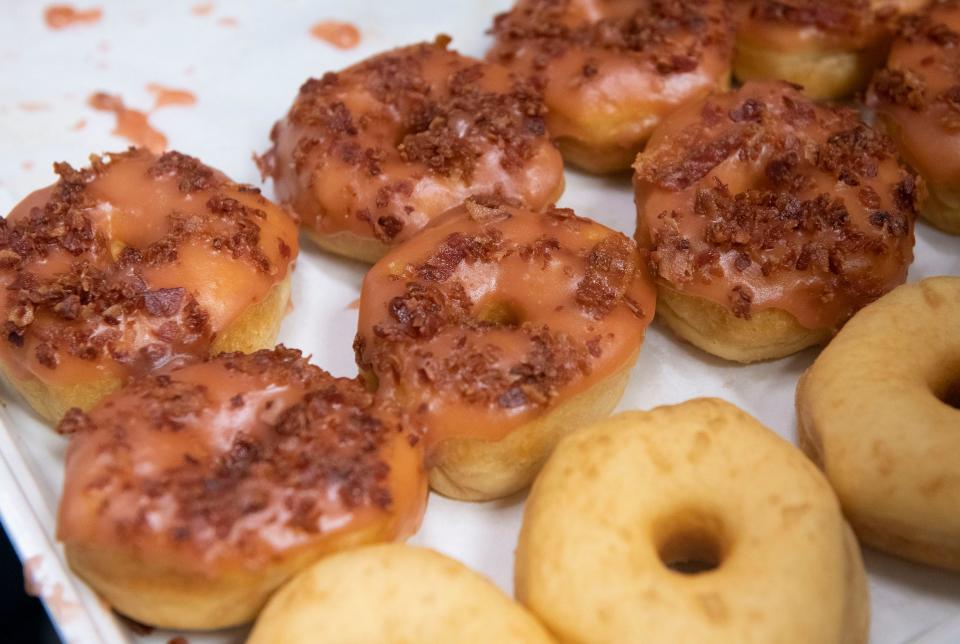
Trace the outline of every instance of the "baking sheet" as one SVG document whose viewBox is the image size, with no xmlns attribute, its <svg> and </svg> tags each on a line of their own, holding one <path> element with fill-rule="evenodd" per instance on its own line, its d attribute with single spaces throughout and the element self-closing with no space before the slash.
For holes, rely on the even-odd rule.
<svg viewBox="0 0 960 644">
<path fill-rule="evenodd" d="M 265 149 L 271 123 L 284 114 L 303 80 L 347 65 L 386 48 L 433 38 L 439 32 L 449 33 L 462 53 L 482 55 L 492 14 L 508 7 L 510 0 L 384 2 L 379 0 L 242 2 L 96 2 L 101 19 L 54 31 L 45 25 L 43 3 L 7 0 L 0 3 L 0 212 L 6 213 L 29 191 L 54 181 L 50 163 L 62 159 L 81 166 L 91 152 L 123 149 L 129 142 L 112 134 L 114 115 L 89 109 L 87 99 L 97 90 L 119 95 L 128 107 L 146 112 L 151 124 L 168 138 L 171 147 L 193 154 L 238 180 L 260 184 L 250 154 Z M 0 413 L 0 515 L 19 552 L 32 590 L 42 596 L 67 642 L 163 642 L 182 634 L 193 644 L 241 641 L 244 629 L 206 635 L 167 632 L 136 635 L 101 600 L 67 570 L 54 535 L 65 441 L 51 432 L 6 388 Z M 816 355 L 814 350 L 774 362 L 744 367 L 723 362 L 679 342 L 654 323 L 620 409 L 647 408 L 703 395 L 720 396 L 746 409 L 791 441 L 796 431 L 793 398 L 796 379 Z M 354 307 L 365 266 L 325 255 L 306 243 L 293 282 L 294 311 L 284 322 L 280 340 L 312 354 L 315 363 L 338 375 L 355 374 L 351 344 L 357 317 Z M 960 577 L 867 551 L 873 611 L 872 643 L 960 643 Z M 513 555 L 525 497 L 520 496 L 485 504 L 458 503 L 432 495 L 422 528 L 412 542 L 441 550 L 487 575 L 506 591 L 511 592 Z M 567 190 L 560 203 L 630 235 L 634 230 L 634 211 L 628 177 L 598 178 L 567 171 Z M 935 274 L 960 274 L 960 241 L 920 224 L 911 281 Z M 360 46 L 343 51 L 309 35 L 312 25 L 327 18 L 348 21 L 361 28 Z M 150 83 L 189 91 L 197 97 L 195 105 L 153 108 L 155 97 L 146 87 Z"/>
</svg>

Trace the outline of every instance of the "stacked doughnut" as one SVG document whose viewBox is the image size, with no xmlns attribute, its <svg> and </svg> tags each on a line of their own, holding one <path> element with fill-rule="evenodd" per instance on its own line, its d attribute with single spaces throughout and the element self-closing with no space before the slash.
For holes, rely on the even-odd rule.
<svg viewBox="0 0 960 644">
<path fill-rule="evenodd" d="M 70 437 L 58 531 L 72 568 L 125 616 L 163 627 L 210 629 L 250 622 L 267 605 L 251 641 L 314 641 L 320 624 L 345 640 L 551 641 L 548 631 L 564 640 L 621 640 L 642 630 L 655 640 L 864 642 L 869 621 L 861 556 L 843 513 L 864 541 L 920 561 L 957 569 L 956 468 L 927 457 L 957 451 L 946 430 L 958 421 L 957 279 L 899 287 L 913 258 L 915 215 L 957 231 L 956 126 L 960 5 L 950 0 L 898 19 L 914 2 L 744 0 L 734 16 L 723 0 L 521 0 L 495 20 L 486 62 L 455 53 L 446 37 L 389 51 L 304 83 L 259 161 L 283 207 L 187 155 L 136 150 L 93 157 L 87 169 L 57 163 L 58 183 L 28 196 L 0 225 L 0 280 L 5 288 L 0 369 L 32 406 Z M 779 358 L 838 336 L 802 381 L 798 396 L 802 447 L 827 476 L 743 412 L 722 401 L 702 400 L 603 420 L 620 401 L 656 310 L 675 334 L 714 355 L 741 362 Z M 274 339 L 288 304 L 298 222 L 322 249 L 374 264 L 364 278 L 356 339 L 357 377 L 337 379 Z M 522 490 L 534 481 L 517 552 L 517 594 L 529 613 L 460 566 L 432 552 L 383 543 L 413 535 L 424 512 L 428 487 L 459 500 L 491 500 Z M 563 159 L 593 173 L 635 169 L 636 240 L 554 204 L 564 189 Z M 874 75 L 869 96 L 884 132 L 873 129 L 852 109 L 813 102 L 852 94 L 880 67 L 895 31 L 890 61 Z M 899 430 L 905 409 L 930 420 L 923 438 Z M 872 385 L 886 388 L 887 405 L 863 415 Z M 891 328 L 910 328 L 916 335 L 890 340 Z M 731 72 L 746 84 L 730 92 Z"/>
</svg>

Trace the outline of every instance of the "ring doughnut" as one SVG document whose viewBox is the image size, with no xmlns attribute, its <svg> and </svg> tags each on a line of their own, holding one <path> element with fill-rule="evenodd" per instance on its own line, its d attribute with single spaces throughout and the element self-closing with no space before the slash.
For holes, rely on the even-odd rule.
<svg viewBox="0 0 960 644">
<path fill-rule="evenodd" d="M 63 418 L 58 430 L 71 436 L 57 530 L 71 567 L 119 612 L 143 623 L 166 628 L 215 629 L 252 621 L 270 594 L 288 578 L 323 555 L 356 545 L 410 536 L 419 524 L 427 495 L 420 448 L 412 446 L 418 436 L 388 404 L 376 402 L 358 381 L 333 377 L 302 359 L 299 351 L 278 348 L 249 354 L 227 354 L 165 374 L 141 377 L 101 401 L 88 413 L 74 409 Z"/>
<path fill-rule="evenodd" d="M 546 134 L 541 94 L 531 83 L 517 78 L 504 68 L 465 57 L 447 48 L 450 38 L 441 35 L 434 43 L 410 46 L 375 56 L 341 72 L 306 81 L 287 116 L 275 125 L 270 135 L 273 145 L 261 168 L 272 177 L 278 198 L 299 213 L 305 230 L 326 250 L 373 263 L 391 246 L 410 238 L 432 218 L 457 205 L 472 194 L 497 194 L 537 210 L 558 199 L 563 190 L 562 158 Z"/>
<path fill-rule="evenodd" d="M 370 643 L 393 644 L 456 642 L 460 644 L 547 644 L 554 641 L 537 620 L 483 577 L 455 561 L 428 549 L 397 544 L 383 544 L 354 549 L 327 557 L 298 575 L 271 598 L 256 624 L 247 644 L 366 644 Z"/>
<path fill-rule="evenodd" d="M 875 75 L 867 101 L 875 108 L 878 122 L 898 145 L 901 153 L 925 180 L 930 194 L 921 215 L 938 228 L 953 234 L 960 234 L 960 3 L 956 0 L 937 0 L 924 11 L 901 18 L 887 65 Z"/>
<path fill-rule="evenodd" d="M 960 294 L 960 277 L 936 277 L 899 287 L 856 315 L 828 346 L 802 378 L 797 391 L 800 445 L 823 470 L 837 493 L 849 521 L 864 544 L 913 560 L 960 572 L 960 432 Z"/>
<path fill-rule="evenodd" d="M 557 141 L 566 160 L 590 172 L 605 173 L 626 170 L 661 119 L 683 103 L 729 86 L 733 43 L 732 22 L 725 0 L 645 0 L 606 2 L 595 0 L 519 0 L 512 10 L 496 17 L 492 31 L 496 40 L 487 57 L 531 78 L 544 90 L 548 131 Z"/>
<path fill-rule="evenodd" d="M 88 408 L 131 376 L 230 350 L 251 351 L 273 345 L 281 320 L 289 308 L 290 276 L 298 250 L 296 223 L 282 210 L 262 197 L 255 187 L 237 184 L 191 157 L 173 151 L 157 156 L 144 149 L 132 148 L 125 153 L 91 156 L 91 167 L 77 170 L 65 163 L 54 164 L 60 181 L 28 196 L 0 223 L 0 286 L 3 290 L 0 314 L 5 325 L 0 345 L 0 370 L 40 415 L 54 423 L 71 407 Z"/>
<path fill-rule="evenodd" d="M 737 0 L 736 51 L 733 64 L 734 75 L 742 82 L 753 80 L 784 80 L 801 85 L 806 95 L 815 99 L 838 99 L 850 96 L 866 87 L 874 70 L 882 65 L 889 45 L 889 23 L 896 13 L 917 10 L 928 0 Z"/>
<path fill-rule="evenodd" d="M 435 490 L 458 499 L 483 500 L 507 495 L 528 486 L 560 435 L 611 411 L 620 399 L 655 310 L 654 290 L 633 240 L 567 210 L 551 208 L 541 214 L 505 205 L 468 200 L 386 255 L 366 274 L 361 293 L 356 351 L 359 367 L 378 383 L 378 393 L 424 419 L 430 483 Z"/>
<path fill-rule="evenodd" d="M 735 92 L 711 97 L 669 116 L 637 160 L 635 181 L 638 216 L 637 240 L 650 251 L 652 269 L 659 282 L 659 317 L 682 338 L 713 355 L 743 363 L 781 357 L 827 340 L 856 310 L 903 282 L 913 257 L 913 224 L 923 185 L 900 165 L 891 140 L 864 124 L 854 110 L 816 105 L 785 83 L 748 83 Z"/>
<path fill-rule="evenodd" d="M 867 586 L 859 549 L 825 478 L 800 452 L 733 405 L 716 399 L 700 399 L 648 411 L 620 413 L 564 438 L 535 482 L 527 501 L 516 557 L 516 595 L 563 642 L 658 642 L 866 644 L 869 624 Z"/>
</svg>

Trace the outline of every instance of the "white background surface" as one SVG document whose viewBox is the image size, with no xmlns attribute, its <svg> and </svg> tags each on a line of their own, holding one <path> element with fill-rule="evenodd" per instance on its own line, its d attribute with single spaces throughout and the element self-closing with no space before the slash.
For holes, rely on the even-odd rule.
<svg viewBox="0 0 960 644">
<path fill-rule="evenodd" d="M 189 90 L 199 98 L 195 107 L 167 107 L 150 116 L 153 125 L 168 136 L 171 147 L 199 157 L 239 181 L 260 184 L 250 153 L 266 149 L 271 124 L 286 112 L 300 84 L 308 77 L 338 69 L 386 48 L 432 38 L 439 32 L 449 33 L 460 52 L 479 56 L 485 51 L 492 14 L 509 6 L 509 0 L 442 2 L 331 1 L 217 2 L 206 17 L 190 12 L 198 2 L 96 2 L 105 11 L 100 23 L 53 32 L 43 24 L 43 3 L 0 0 L 0 212 L 7 212 L 30 191 L 53 181 L 51 162 L 62 159 L 81 166 L 89 153 L 123 149 L 128 143 L 111 135 L 113 115 L 88 109 L 85 99 L 96 90 L 120 94 L 129 107 L 146 110 L 153 106 L 147 83 Z M 0 513 L 20 552 L 69 641 L 121 641 L 130 636 L 86 587 L 64 570 L 53 532 L 65 443 L 37 420 L 8 389 L 2 390 L 6 408 L 0 410 Z M 793 396 L 796 379 L 816 354 L 812 351 L 771 363 L 745 367 L 728 364 L 681 344 L 654 323 L 620 409 L 645 408 L 704 395 L 721 396 L 745 408 L 791 441 L 795 432 Z M 364 266 L 325 255 L 306 243 L 294 277 L 294 311 L 284 322 L 280 340 L 313 355 L 313 362 L 338 375 L 355 374 L 351 345 L 357 311 L 348 307 L 358 296 Z M 960 577 L 866 551 L 873 607 L 872 641 L 879 644 L 910 642 L 960 642 Z M 444 551 L 488 575 L 507 592 L 511 591 L 513 552 L 522 512 L 523 496 L 486 504 L 459 503 L 432 496 L 422 529 L 412 541 Z M 593 178 L 568 171 L 567 190 L 560 204 L 632 235 L 634 212 L 628 178 Z M 919 223 L 916 262 L 910 272 L 910 281 L 934 274 L 960 274 L 960 238 L 951 238 Z M 309 36 L 310 25 L 331 17 L 358 24 L 364 36 L 358 48 L 343 52 Z M 204 636 L 185 633 L 191 643 L 240 640 L 243 630 Z M 178 633 L 157 632 L 144 640 L 163 643 Z M 22 103 L 42 103 L 45 109 L 24 110 Z M 81 118 L 87 122 L 82 130 L 71 129 Z M 235 26 L 221 24 L 223 18 L 235 18 Z"/>
</svg>

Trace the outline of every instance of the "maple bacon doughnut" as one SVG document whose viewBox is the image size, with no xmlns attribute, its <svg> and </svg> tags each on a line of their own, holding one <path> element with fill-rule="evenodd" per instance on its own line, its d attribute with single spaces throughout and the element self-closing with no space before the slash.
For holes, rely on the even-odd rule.
<svg viewBox="0 0 960 644">
<path fill-rule="evenodd" d="M 298 352 L 280 347 L 251 354 L 228 354 L 163 375 L 143 376 L 100 402 L 88 413 L 72 409 L 57 428 L 70 437 L 57 531 L 71 567 L 119 612 L 147 625 L 184 629 L 220 629 L 252 620 L 271 593 L 295 573 L 323 555 L 350 547 L 408 536 L 417 528 L 424 508 L 427 485 L 415 432 L 391 406 L 375 401 L 358 381 L 334 377 L 306 362 Z"/>
<path fill-rule="evenodd" d="M 559 444 L 536 481 L 527 500 L 516 555 L 515 581 L 517 598 L 534 612 L 561 642 L 673 642 L 821 644 L 867 644 L 869 622 L 868 592 L 860 551 L 826 479 L 800 452 L 735 406 L 716 399 L 698 399 L 645 412 L 624 412 L 570 435 Z"/>
<path fill-rule="evenodd" d="M 548 111 L 546 115 L 548 130 L 557 141 L 567 161 L 592 172 L 602 173 L 626 170 L 660 120 L 683 103 L 729 85 L 733 37 L 731 20 L 725 0 L 519 0 L 512 10 L 496 17 L 492 31 L 497 40 L 487 57 L 531 78 L 543 89 Z"/>
<path fill-rule="evenodd" d="M 733 93 L 712 96 L 669 117 L 637 160 L 635 179 L 639 243 L 650 251 L 651 265 L 659 284 L 660 318 L 683 339 L 714 355 L 741 363 L 781 357 L 827 340 L 854 312 L 904 281 L 912 256 L 914 217 L 923 194 L 922 183 L 900 165 L 891 140 L 864 124 L 854 110 L 816 105 L 785 83 L 749 83 Z"/>
<path fill-rule="evenodd" d="M 837 99 L 850 96 L 866 87 L 874 70 L 882 65 L 889 43 L 890 22 L 896 13 L 915 10 L 924 5 L 927 0 L 737 0 L 738 18 L 735 55 L 733 66 L 734 74 L 740 81 L 763 80 L 785 80 L 802 86 L 806 95 L 815 99 Z"/>
<path fill-rule="evenodd" d="M 299 575 L 271 598 L 251 633 L 248 644 L 370 644 L 399 644 L 453 642 L 460 644 L 548 644 L 555 641 L 537 620 L 482 576 L 456 561 L 428 549 L 396 544 L 382 544 L 354 549 L 325 558 Z"/>
<path fill-rule="evenodd" d="M 434 43 L 410 46 L 375 56 L 341 72 L 306 81 L 287 116 L 275 125 L 270 135 L 274 145 L 261 164 L 274 181 L 276 195 L 300 215 L 305 230 L 326 250 L 373 263 L 392 246 L 410 238 L 431 219 L 475 194 L 496 195 L 539 209 L 556 200 L 563 191 L 562 158 L 545 133 L 543 101 L 537 88 L 501 67 L 465 57 L 447 48 L 450 38 L 441 35 Z"/>
<path fill-rule="evenodd" d="M 887 65 L 875 75 L 868 97 L 869 104 L 875 108 L 878 122 L 898 145 L 901 153 L 925 180 L 930 194 L 920 215 L 939 228 L 953 234 L 960 234 L 960 3 L 956 0 L 936 0 L 924 11 L 901 18 Z"/>
<path fill-rule="evenodd" d="M 866 544 L 902 557 L 960 572 L 960 432 L 960 277 L 935 277 L 899 287 L 858 313 L 827 347 L 801 379 L 797 392 L 800 446 L 825 471 L 858 537 Z"/>
<path fill-rule="evenodd" d="M 430 483 L 435 490 L 458 499 L 481 500 L 505 496 L 528 485 L 560 436 L 611 411 L 621 397 L 656 306 L 653 287 L 634 241 L 568 210 L 551 208 L 542 213 L 472 200 L 442 216 L 415 237 L 391 251 L 370 270 L 363 283 L 355 347 L 358 363 L 378 387 L 378 395 L 390 398 L 424 422 Z"/>
<path fill-rule="evenodd" d="M 25 198 L 0 224 L 0 304 L 4 330 L 0 345 L 0 370 L 38 413 L 53 422 L 72 406 L 86 408 L 131 376 L 230 350 L 252 351 L 272 344 L 289 304 L 290 276 L 298 248 L 296 225 L 284 211 L 262 197 L 256 188 L 236 183 L 193 158 L 173 151 L 157 156 L 143 148 L 91 158 L 91 167 L 78 170 L 65 163 L 54 164 L 60 181 Z"/>
</svg>

